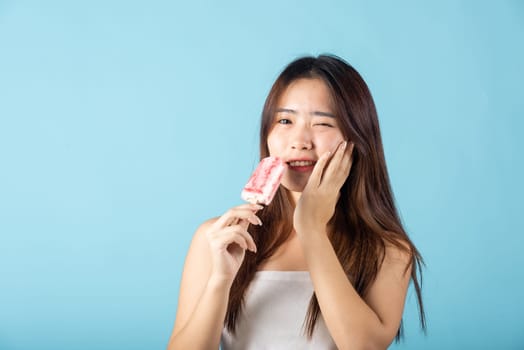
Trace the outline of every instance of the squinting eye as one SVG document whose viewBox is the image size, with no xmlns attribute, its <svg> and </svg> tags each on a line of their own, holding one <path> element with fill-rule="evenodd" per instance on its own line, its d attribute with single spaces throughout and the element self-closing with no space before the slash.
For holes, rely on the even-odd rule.
<svg viewBox="0 0 524 350">
<path fill-rule="evenodd" d="M 319 123 L 315 125 L 329 127 L 334 127 L 333 125 L 326 123 Z"/>
<path fill-rule="evenodd" d="M 289 119 L 281 118 L 283 119 L 279 119 L 277 122 L 277 123 L 282 124 L 291 124 L 291 121 Z"/>
</svg>

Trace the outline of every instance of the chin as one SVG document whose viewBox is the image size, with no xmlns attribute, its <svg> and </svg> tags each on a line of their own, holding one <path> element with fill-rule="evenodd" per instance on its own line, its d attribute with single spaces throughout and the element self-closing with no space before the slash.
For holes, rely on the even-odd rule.
<svg viewBox="0 0 524 350">
<path fill-rule="evenodd" d="M 286 181 L 282 181 L 281 184 L 284 188 L 292 192 L 303 192 L 304 189 L 306 185 L 306 183 L 303 183 L 303 184 Z"/>
</svg>

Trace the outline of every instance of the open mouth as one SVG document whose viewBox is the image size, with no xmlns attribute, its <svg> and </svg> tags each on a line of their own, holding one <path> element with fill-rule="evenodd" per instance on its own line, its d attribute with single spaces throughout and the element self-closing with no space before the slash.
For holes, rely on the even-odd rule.
<svg viewBox="0 0 524 350">
<path fill-rule="evenodd" d="M 295 160 L 287 162 L 289 169 L 296 171 L 303 172 L 311 171 L 314 167 L 316 163 L 316 161 L 310 160 Z"/>
<path fill-rule="evenodd" d="M 292 167 L 300 167 L 309 166 L 313 166 L 315 165 L 315 161 L 304 161 L 300 160 L 302 161 L 292 161 L 288 162 L 288 165 Z"/>
</svg>

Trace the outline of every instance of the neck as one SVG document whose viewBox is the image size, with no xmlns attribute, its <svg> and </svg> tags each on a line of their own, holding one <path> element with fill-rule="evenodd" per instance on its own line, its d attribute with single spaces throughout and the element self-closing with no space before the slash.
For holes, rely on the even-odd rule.
<svg viewBox="0 0 524 350">
<path fill-rule="evenodd" d="M 291 198 L 295 207 L 300 198 L 302 192 L 299 192 L 289 191 Z"/>
</svg>

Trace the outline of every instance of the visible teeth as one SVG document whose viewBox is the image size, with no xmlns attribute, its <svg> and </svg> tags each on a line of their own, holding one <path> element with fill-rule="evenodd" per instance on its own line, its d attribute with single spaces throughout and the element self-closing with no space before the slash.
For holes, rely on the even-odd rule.
<svg viewBox="0 0 524 350">
<path fill-rule="evenodd" d="M 314 161 L 292 161 L 288 163 L 290 164 L 289 165 L 293 167 L 297 167 L 310 166 L 314 164 Z"/>
</svg>

